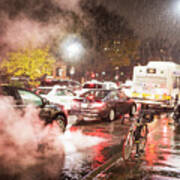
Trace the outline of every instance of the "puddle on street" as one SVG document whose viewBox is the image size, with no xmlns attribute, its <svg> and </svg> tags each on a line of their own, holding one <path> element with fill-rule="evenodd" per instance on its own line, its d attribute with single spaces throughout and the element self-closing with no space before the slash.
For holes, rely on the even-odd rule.
<svg viewBox="0 0 180 180">
<path fill-rule="evenodd" d="M 105 148 L 105 147 L 110 146 L 109 145 L 110 136 L 109 135 L 99 131 L 99 132 L 91 134 L 90 132 L 85 134 L 80 130 L 75 128 L 71 128 L 71 129 L 66 131 L 64 135 L 60 138 L 62 138 L 61 141 L 63 143 L 65 151 L 65 162 L 63 170 L 61 174 L 61 179 L 80 179 L 95 168 L 102 164 L 103 163 L 107 160 L 107 158 L 103 152 Z"/>
<path fill-rule="evenodd" d="M 148 138 L 144 153 L 139 159 L 135 159 L 131 161 L 124 163 L 121 162 L 119 166 L 114 166 L 106 175 L 106 179 L 110 180 L 116 178 L 120 176 L 125 179 L 131 179 L 135 178 L 138 179 L 169 180 L 175 180 L 180 178 L 180 131 L 178 127 L 176 127 L 170 118 L 163 117 L 159 117 L 149 124 L 149 131 Z M 62 137 L 62 141 L 64 144 L 66 156 L 65 159 L 65 163 L 61 179 L 81 179 L 87 174 L 107 161 L 113 155 L 119 152 L 120 146 L 120 140 L 118 139 L 119 135 L 111 133 L 109 133 L 107 129 L 99 127 L 94 128 L 91 132 L 86 126 L 86 131 L 84 131 L 78 127 L 74 130 L 72 129 L 66 132 Z"/>
<path fill-rule="evenodd" d="M 64 167 L 61 174 L 60 179 L 77 180 L 81 179 L 90 172 L 102 165 L 114 155 L 120 152 L 122 148 L 122 140 L 124 137 L 125 132 L 127 132 L 127 128 L 129 127 L 128 122 L 123 125 L 118 120 L 113 123 L 91 123 L 87 125 L 85 123 L 81 126 L 73 126 L 65 132 L 65 133 L 61 138 L 61 142 L 63 143 L 65 151 L 65 162 Z"/>
<path fill-rule="evenodd" d="M 118 179 L 129 180 L 135 179 L 150 180 L 175 180 L 180 179 L 180 127 L 176 127 L 171 119 L 166 118 L 164 115 L 159 118 L 155 118 L 154 121 L 149 124 L 149 131 L 147 143 L 145 149 L 145 151 L 139 158 L 130 160 L 125 162 L 123 161 L 118 161 L 110 168 L 106 171 L 104 175 L 106 180 L 114 180 Z"/>
<path fill-rule="evenodd" d="M 179 127 L 176 127 L 170 118 L 162 117 L 161 119 L 157 119 L 149 125 L 149 129 L 150 131 L 148 135 L 148 142 L 147 142 L 144 156 L 143 161 L 141 168 L 147 172 L 149 172 L 150 179 L 165 179 L 180 178 L 180 134 Z"/>
</svg>

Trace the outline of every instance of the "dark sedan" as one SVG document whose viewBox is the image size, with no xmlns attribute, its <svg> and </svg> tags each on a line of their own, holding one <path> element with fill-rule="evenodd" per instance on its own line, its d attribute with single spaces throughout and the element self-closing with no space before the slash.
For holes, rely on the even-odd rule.
<svg viewBox="0 0 180 180">
<path fill-rule="evenodd" d="M 25 89 L 11 86 L 0 86 L 0 95 L 7 96 L 11 96 L 15 100 L 15 104 L 14 107 L 23 110 L 27 105 L 31 104 L 37 108 L 40 108 L 40 112 L 39 114 L 40 118 L 44 120 L 45 124 L 48 124 L 54 122 L 52 121 L 57 121 L 57 122 L 60 127 L 62 131 L 66 131 L 65 130 L 67 123 L 67 115 L 62 106 L 50 103 L 46 100 L 37 95 L 32 92 Z"/>
<path fill-rule="evenodd" d="M 136 105 L 134 101 L 128 97 L 122 92 L 119 90 L 91 90 L 80 96 L 82 97 L 79 98 L 74 100 L 74 106 L 72 110 L 72 114 L 76 114 L 79 118 L 80 119 L 87 121 L 99 120 L 105 120 L 112 121 L 119 117 L 121 115 L 128 114 L 131 116 L 135 115 L 136 109 Z"/>
</svg>

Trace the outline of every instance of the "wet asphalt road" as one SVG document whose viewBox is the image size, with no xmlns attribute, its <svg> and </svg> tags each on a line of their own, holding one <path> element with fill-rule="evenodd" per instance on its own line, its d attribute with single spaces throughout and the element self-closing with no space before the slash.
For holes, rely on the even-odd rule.
<svg viewBox="0 0 180 180">
<path fill-rule="evenodd" d="M 110 158 L 115 154 L 121 152 L 122 147 L 122 141 L 128 130 L 130 123 L 128 118 L 123 125 L 121 119 L 119 119 L 111 123 L 107 122 L 97 122 L 89 123 L 91 122 L 82 123 L 79 125 L 71 126 L 65 133 L 63 138 L 64 142 L 66 158 L 65 156 L 65 165 L 63 171 L 61 175 L 61 179 L 81 179 L 90 172 L 97 168 L 106 162 Z"/>
<path fill-rule="evenodd" d="M 131 123 L 127 118 L 123 125 L 120 119 L 115 121 L 111 123 L 105 122 L 83 123 L 79 125 L 75 125 L 70 127 L 63 136 L 62 138 L 64 142 L 65 152 L 65 163 L 60 179 L 71 179 L 75 180 L 77 179 L 81 179 L 91 172 L 99 167 L 103 164 L 107 162 L 111 157 L 118 153 L 122 151 L 122 143 L 128 131 L 128 129 Z M 94 179 L 174 179 L 180 179 L 180 128 L 174 125 L 174 123 L 171 118 L 167 118 L 164 114 L 160 116 L 155 116 L 154 121 L 149 124 L 149 131 L 147 143 L 145 148 L 145 152 L 137 159 L 132 159 L 127 162 L 122 161 L 120 156 L 120 160 L 103 174 L 102 178 L 100 177 Z"/>
<path fill-rule="evenodd" d="M 149 125 L 150 132 L 148 136 L 148 141 L 146 146 L 145 153 L 142 159 L 141 169 L 144 170 L 149 173 L 149 177 L 153 179 L 157 178 L 162 179 L 171 179 L 175 178 L 180 179 L 180 127 L 179 127 L 173 123 L 175 122 L 170 118 L 164 117 L 166 116 L 161 116 L 160 118 L 156 118 L 153 123 Z"/>
</svg>

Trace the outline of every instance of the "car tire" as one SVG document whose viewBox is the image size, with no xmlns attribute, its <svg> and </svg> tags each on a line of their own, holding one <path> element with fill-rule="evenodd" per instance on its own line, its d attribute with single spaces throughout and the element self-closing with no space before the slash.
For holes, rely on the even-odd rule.
<svg viewBox="0 0 180 180">
<path fill-rule="evenodd" d="M 109 113 L 108 114 L 108 121 L 111 122 L 115 120 L 116 116 L 115 110 L 114 109 L 110 109 Z"/>
<path fill-rule="evenodd" d="M 134 103 L 131 107 L 129 115 L 131 116 L 131 117 L 135 115 L 137 109 L 135 104 Z"/>
<path fill-rule="evenodd" d="M 65 118 L 61 115 L 58 115 L 56 118 L 57 123 L 59 127 L 62 131 L 63 132 L 65 132 L 66 128 Z"/>
</svg>

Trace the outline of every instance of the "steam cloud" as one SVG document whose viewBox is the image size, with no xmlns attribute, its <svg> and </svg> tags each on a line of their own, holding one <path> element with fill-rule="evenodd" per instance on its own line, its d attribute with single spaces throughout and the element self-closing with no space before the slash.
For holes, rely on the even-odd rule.
<svg viewBox="0 0 180 180">
<path fill-rule="evenodd" d="M 87 155 L 79 152 L 86 152 L 89 148 L 99 144 L 106 141 L 106 139 L 99 137 L 93 136 L 89 136 L 84 134 L 80 131 L 72 132 L 68 130 L 63 134 L 61 133 L 59 128 L 56 123 L 46 126 L 44 124 L 42 120 L 40 120 L 38 114 L 39 114 L 38 110 L 30 106 L 26 108 L 24 112 L 18 110 L 13 107 L 13 99 L 1 96 L 0 99 L 0 150 L 0 179 L 21 180 L 55 180 L 60 178 L 61 171 L 64 167 L 68 169 L 74 169 L 78 170 L 82 165 L 83 161 L 86 156 Z M 77 156 L 79 157 L 77 160 Z"/>
<path fill-rule="evenodd" d="M 39 119 L 38 115 L 38 111 L 32 107 L 28 107 L 23 114 L 19 109 L 19 111 L 14 109 L 12 99 L 5 97 L 1 97 L 0 100 L 0 150 L 0 166 L 1 170 L 0 175 L 0 179 L 20 179 L 24 180 L 43 179 L 56 179 L 60 173 L 62 167 L 64 162 L 64 149 L 61 143 L 60 136 L 60 131 L 56 123 L 45 127 L 43 121 Z"/>
<path fill-rule="evenodd" d="M 65 0 L 61 1 L 57 0 L 38 0 L 40 1 L 32 0 L 1 0 L 0 5 L 0 21 L 1 25 L 0 30 L 1 35 L 0 36 L 0 57 L 4 56 L 8 51 L 29 46 L 34 47 L 46 45 L 52 45 L 57 39 L 61 39 L 62 36 L 71 30 L 71 26 L 73 23 L 72 13 L 80 15 L 81 13 L 79 6 L 79 0 Z"/>
</svg>

